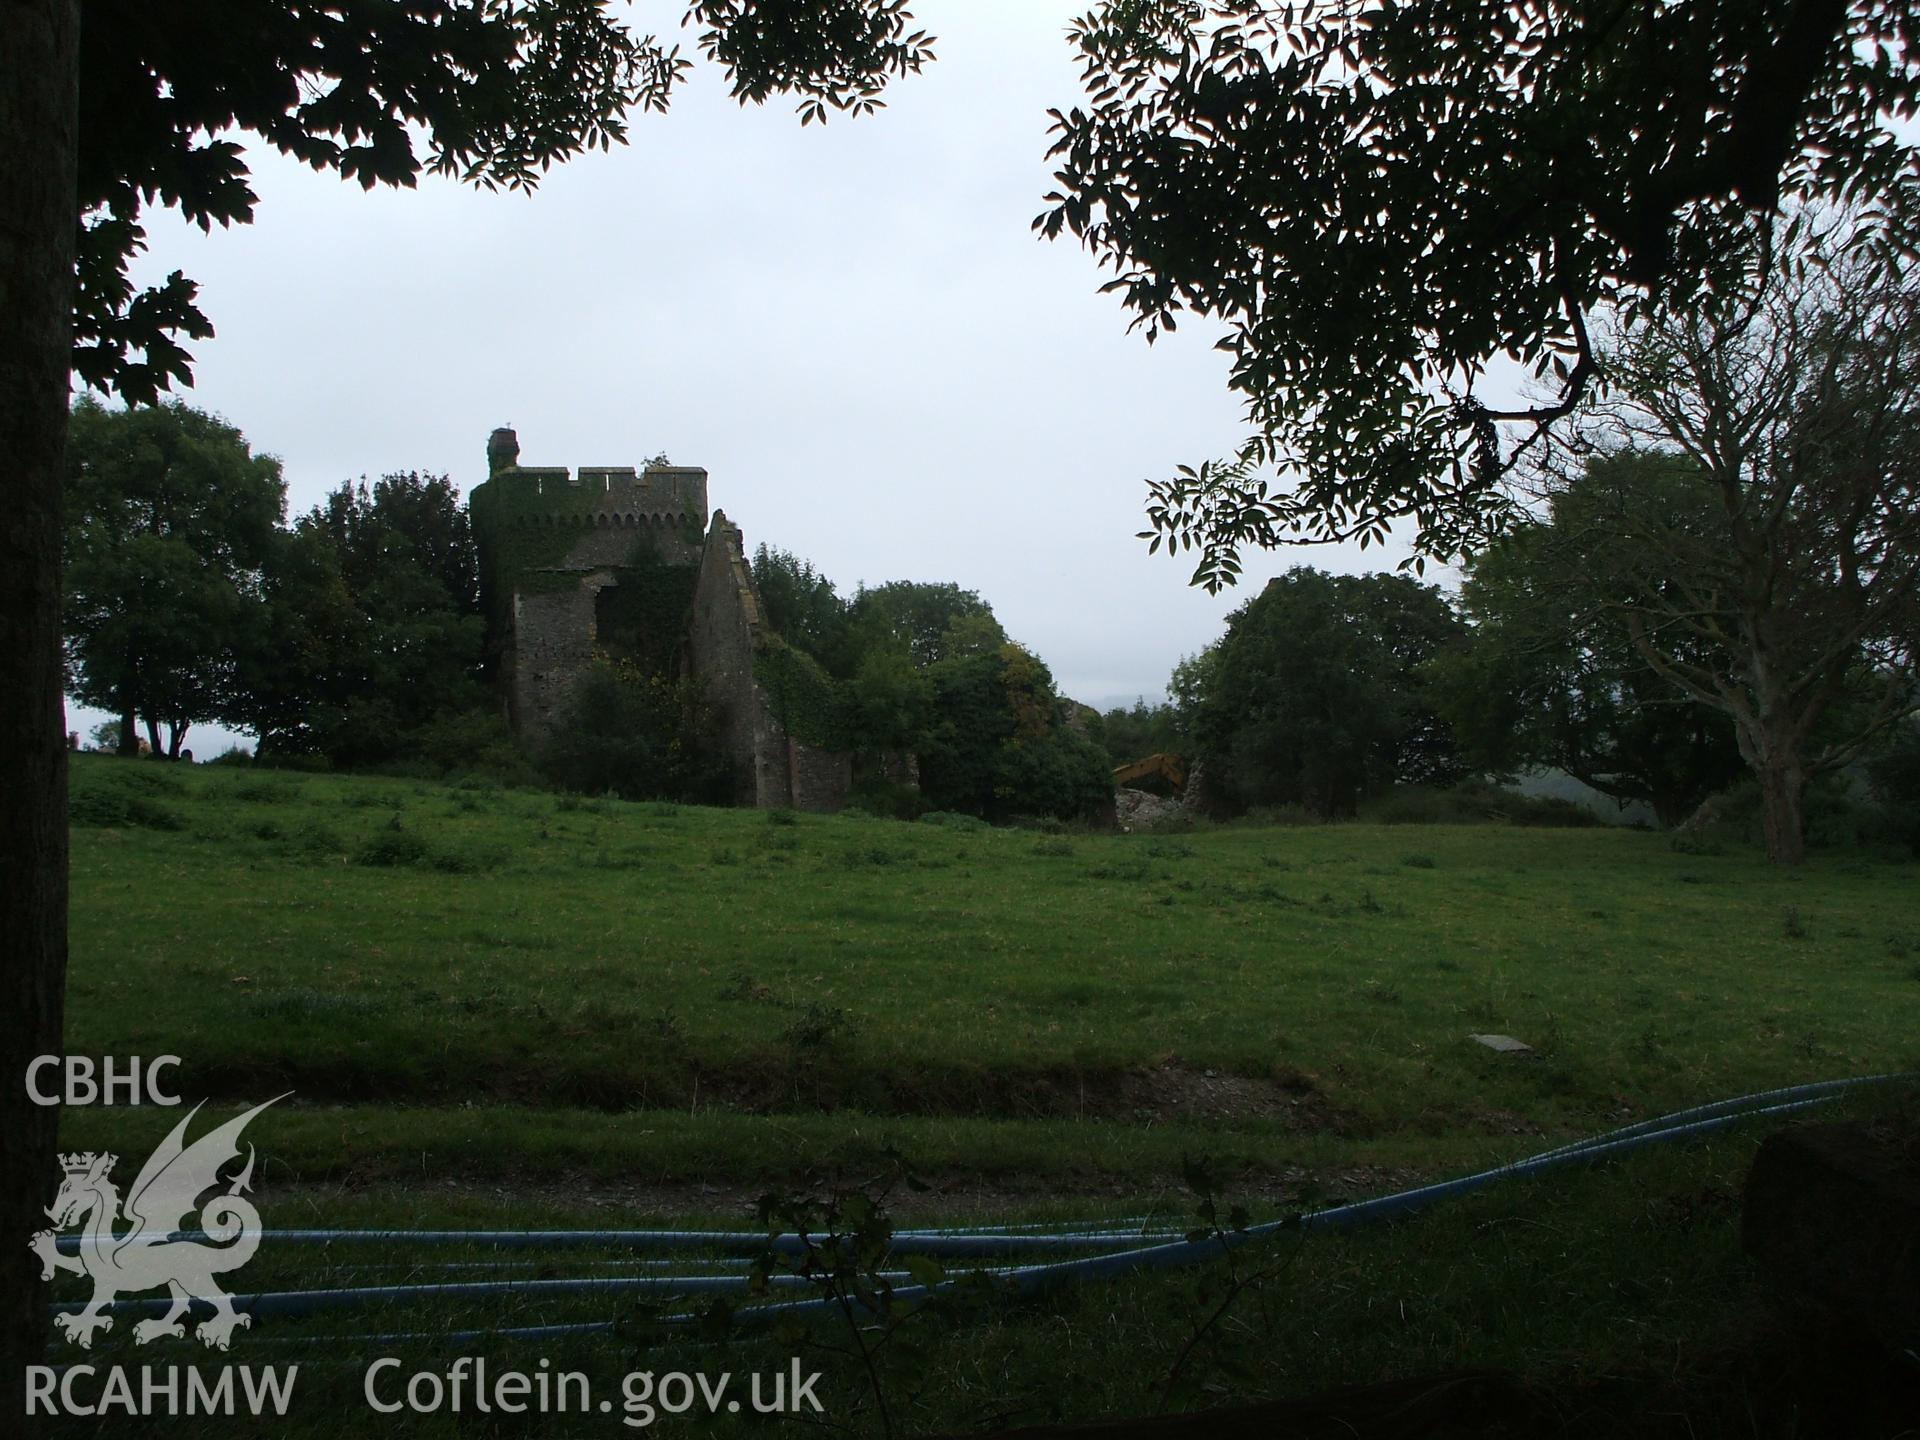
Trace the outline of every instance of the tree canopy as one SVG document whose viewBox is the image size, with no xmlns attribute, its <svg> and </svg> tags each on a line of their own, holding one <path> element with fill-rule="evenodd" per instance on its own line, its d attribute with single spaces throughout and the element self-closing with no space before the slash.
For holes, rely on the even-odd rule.
<svg viewBox="0 0 1920 1440">
<path fill-rule="evenodd" d="M 1920 92 L 1920 20 L 1899 0 L 1690 0 L 1653 6 L 1624 0 L 1361 0 L 1353 5 L 1268 5 L 1249 0 L 1104 0 L 1072 26 L 1090 103 L 1055 113 L 1057 185 L 1036 227 L 1079 237 L 1115 276 L 1108 282 L 1150 340 L 1189 312 L 1221 322 L 1252 433 L 1234 455 L 1150 483 L 1149 538 L 1199 557 L 1194 579 L 1214 590 L 1237 576 L 1241 546 L 1352 538 L 1369 544 L 1405 520 L 1421 553 L 1448 557 L 1499 527 L 1509 510 L 1501 479 L 1546 426 L 1566 416 L 1602 370 L 1589 333 L 1596 312 L 1653 298 L 1675 305 L 1730 282 L 1779 208 L 1825 198 L 1859 203 L 1864 224 L 1906 235 L 1920 188 L 1920 151 L 1889 120 L 1913 115 Z M 1489 365 L 1513 356 L 1550 392 L 1537 402 L 1501 407 L 1482 395 Z"/>
<path fill-rule="evenodd" d="M 1204 764 L 1208 799 L 1236 811 L 1257 805 L 1299 805 L 1325 817 L 1351 815 L 1361 800 L 1395 783 L 1445 782 L 1462 777 L 1450 734 L 1433 709 L 1425 664 L 1460 635 L 1460 624 L 1442 593 L 1405 575 L 1336 576 L 1299 566 L 1268 583 L 1261 594 L 1232 613 L 1225 636 L 1177 672 L 1174 685 L 1196 758 Z"/>
<path fill-rule="evenodd" d="M 255 643 L 242 670 L 245 718 L 268 752 L 325 754 L 332 763 L 348 767 L 389 762 L 415 755 L 430 724 L 488 707 L 481 674 L 485 628 L 479 607 L 477 561 L 466 510 L 448 478 L 408 472 L 341 484 L 281 537 L 264 575 L 266 612 L 254 629 Z"/>
<path fill-rule="evenodd" d="M 1726 715 L 1765 798 L 1768 850 L 1776 861 L 1797 862 L 1804 846 L 1802 803 L 1808 780 L 1852 761 L 1915 707 L 1920 688 L 1920 286 L 1908 261 L 1875 246 L 1811 240 L 1751 287 L 1708 298 L 1685 314 L 1662 313 L 1624 324 L 1605 342 L 1614 385 L 1592 422 L 1603 456 L 1568 473 L 1556 465 L 1543 470 L 1558 560 L 1544 578 L 1618 617 L 1643 661 L 1683 696 Z M 1638 463 L 1633 451 L 1654 451 L 1665 464 Z"/>
<path fill-rule="evenodd" d="M 74 691 L 81 700 L 122 716 L 121 749 L 132 751 L 134 719 L 145 720 L 154 752 L 177 755 L 190 724 L 230 716 L 235 706 L 236 667 L 257 600 L 259 580 L 285 500 L 279 461 L 253 454 L 241 432 L 216 417 L 180 404 L 117 412 L 84 397 L 74 409 L 68 448 L 65 637 Z M 158 727 L 170 730 L 163 746 Z"/>
<path fill-rule="evenodd" d="M 1467 633 L 1429 664 L 1435 699 L 1467 762 L 1477 769 L 1508 774 L 1543 767 L 1559 769 L 1615 800 L 1646 802 L 1664 827 L 1681 823 L 1704 799 L 1737 781 L 1745 771 L 1730 719 L 1678 692 L 1638 651 L 1622 607 L 1637 595 L 1630 581 L 1591 574 L 1584 560 L 1579 498 L 1566 498 L 1542 524 L 1521 527 L 1472 560 L 1459 596 Z M 1592 462 L 1595 490 L 1619 476 L 1642 492 L 1648 509 L 1701 524 L 1698 489 L 1670 455 L 1628 451 Z M 1707 658 L 1704 645 L 1673 637 L 1691 662 Z"/>
<path fill-rule="evenodd" d="M 920 743 L 920 779 L 926 802 L 937 810 L 967 812 L 999 821 L 1020 815 L 1086 819 L 1112 804 L 1111 764 L 1101 747 L 1068 723 L 1068 702 L 1061 699 L 1046 664 L 1023 647 L 1009 642 L 993 650 L 953 656 L 933 664 L 926 673 L 933 686 L 932 723 Z"/>
<path fill-rule="evenodd" d="M 213 334 L 191 281 L 177 271 L 159 286 L 136 290 L 127 267 L 144 246 L 143 209 L 160 203 L 205 228 L 250 222 L 257 202 L 240 137 L 248 137 L 362 185 L 412 186 L 426 172 L 482 185 L 528 190 L 550 166 L 582 151 L 626 141 L 629 113 L 665 110 L 691 63 L 678 46 L 630 29 L 611 0 L 426 0 L 351 6 L 305 0 L 254 8 L 239 25 L 223 6 L 156 6 L 145 0 L 90 0 L 80 45 L 78 203 L 81 216 L 73 364 L 84 383 L 141 401 L 190 378 L 190 357 L 180 341 Z M 735 98 L 759 104 L 779 92 L 798 96 L 802 123 L 876 109 L 888 78 L 918 71 L 933 58 L 931 37 L 914 28 L 904 0 L 692 0 L 684 14 L 699 53 L 720 66 Z"/>
</svg>

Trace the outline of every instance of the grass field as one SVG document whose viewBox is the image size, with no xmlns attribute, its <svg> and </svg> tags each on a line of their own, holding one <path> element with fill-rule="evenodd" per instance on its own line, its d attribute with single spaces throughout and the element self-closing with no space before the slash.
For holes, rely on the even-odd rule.
<svg viewBox="0 0 1920 1440">
<path fill-rule="evenodd" d="M 1910 858 L 1848 852 L 1786 874 L 1750 853 L 1676 853 L 1661 836 L 1629 831 L 1414 827 L 1215 828 L 1167 836 L 1092 835 L 628 804 L 462 786 L 79 759 L 75 763 L 70 1053 L 182 1056 L 177 1088 L 225 1113 L 287 1089 L 295 1093 L 255 1125 L 268 1224 L 551 1224 L 726 1219 L 762 1189 L 862 1177 L 897 1150 L 933 1187 L 902 1202 L 911 1218 L 1090 1216 L 1184 1207 L 1182 1160 L 1211 1156 L 1226 1191 L 1264 1214 L 1502 1160 L 1633 1119 L 1770 1086 L 1920 1065 L 1920 870 Z M 898 1428 L 929 1431 L 1248 1398 L 1462 1362 L 1603 1373 L 1727 1331 L 1750 1306 L 1753 1281 L 1737 1254 L 1737 1184 L 1754 1137 L 1744 1132 L 1594 1174 L 1512 1187 L 1406 1228 L 1308 1244 L 1179 1357 L 1213 1304 L 1193 1276 L 1165 1277 L 995 1312 L 989 1324 L 929 1315 L 899 1344 Z M 178 1112 L 69 1110 L 62 1145 L 144 1156 Z M 841 1415 L 879 1426 L 871 1389 L 846 1357 L 824 1357 Z M 1468 1038 L 1484 1031 L 1518 1036 L 1534 1053 L 1500 1056 Z M 264 1251 L 249 1282 L 292 1281 Z M 577 1318 L 607 1310 L 576 1302 L 537 1312 Z"/>
</svg>

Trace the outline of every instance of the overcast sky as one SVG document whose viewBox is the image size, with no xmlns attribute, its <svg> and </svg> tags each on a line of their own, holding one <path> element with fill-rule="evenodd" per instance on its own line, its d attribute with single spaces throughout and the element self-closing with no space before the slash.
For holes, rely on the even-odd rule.
<svg viewBox="0 0 1920 1440">
<path fill-rule="evenodd" d="M 1101 706 L 1160 695 L 1174 663 L 1218 637 L 1225 614 L 1295 562 L 1348 571 L 1389 568 L 1406 552 L 1323 549 L 1250 555 L 1240 588 L 1216 598 L 1187 585 L 1188 566 L 1145 553 L 1142 481 L 1229 452 L 1244 434 L 1215 328 L 1195 321 L 1149 348 L 1082 248 L 1030 232 L 1050 185 L 1046 110 L 1082 99 L 1065 28 L 1085 0 L 914 0 L 916 18 L 939 37 L 937 63 L 890 88 L 877 116 L 802 128 L 788 99 L 745 111 L 728 99 L 718 71 L 699 64 L 666 116 L 634 117 L 629 144 L 558 167 L 532 195 L 489 193 L 425 178 L 417 191 L 366 191 L 252 146 L 257 223 L 209 235 L 155 211 L 139 275 L 151 282 L 178 268 L 196 280 L 218 336 L 195 345 L 197 385 L 184 398 L 224 417 L 284 464 L 294 514 L 346 479 L 409 469 L 448 474 L 465 492 L 484 479 L 487 432 L 512 424 L 526 465 L 637 465 L 656 453 L 710 470 L 709 496 L 746 534 L 813 560 L 848 595 L 859 581 L 952 580 L 983 594 L 1010 633 L 1049 663 L 1064 694 Z M 679 7 L 654 1 L 633 8 L 635 25 L 673 26 Z M 200 730 L 189 740 L 203 758 L 221 746 Z"/>
</svg>

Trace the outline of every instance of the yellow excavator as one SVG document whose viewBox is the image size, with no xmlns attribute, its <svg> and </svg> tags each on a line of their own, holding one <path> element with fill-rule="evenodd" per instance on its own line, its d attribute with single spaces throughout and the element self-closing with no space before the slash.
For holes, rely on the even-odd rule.
<svg viewBox="0 0 1920 1440">
<path fill-rule="evenodd" d="M 1177 797 L 1183 793 L 1188 773 L 1186 764 L 1180 756 L 1169 753 L 1157 753 L 1115 768 L 1111 774 L 1116 788 L 1128 788 Z"/>
</svg>

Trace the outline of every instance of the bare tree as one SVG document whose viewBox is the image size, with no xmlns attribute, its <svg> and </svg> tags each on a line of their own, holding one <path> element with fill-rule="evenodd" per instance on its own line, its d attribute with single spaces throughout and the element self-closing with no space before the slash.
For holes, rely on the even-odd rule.
<svg viewBox="0 0 1920 1440">
<path fill-rule="evenodd" d="M 1782 225 L 1776 249 L 1747 290 L 1617 327 L 1606 346 L 1612 386 L 1592 412 L 1588 437 L 1603 449 L 1667 455 L 1659 485 L 1643 484 L 1646 466 L 1589 465 L 1580 479 L 1551 481 L 1556 521 L 1591 579 L 1602 577 L 1645 661 L 1687 696 L 1732 717 L 1741 754 L 1761 784 L 1769 858 L 1790 865 L 1804 858 L 1804 798 L 1809 780 L 1848 763 L 1888 727 L 1915 709 L 1915 644 L 1920 612 L 1920 495 L 1915 495 L 1920 430 L 1920 289 L 1907 259 L 1890 249 L 1848 239 L 1845 222 L 1830 222 L 1822 233 L 1804 215 Z"/>
</svg>

